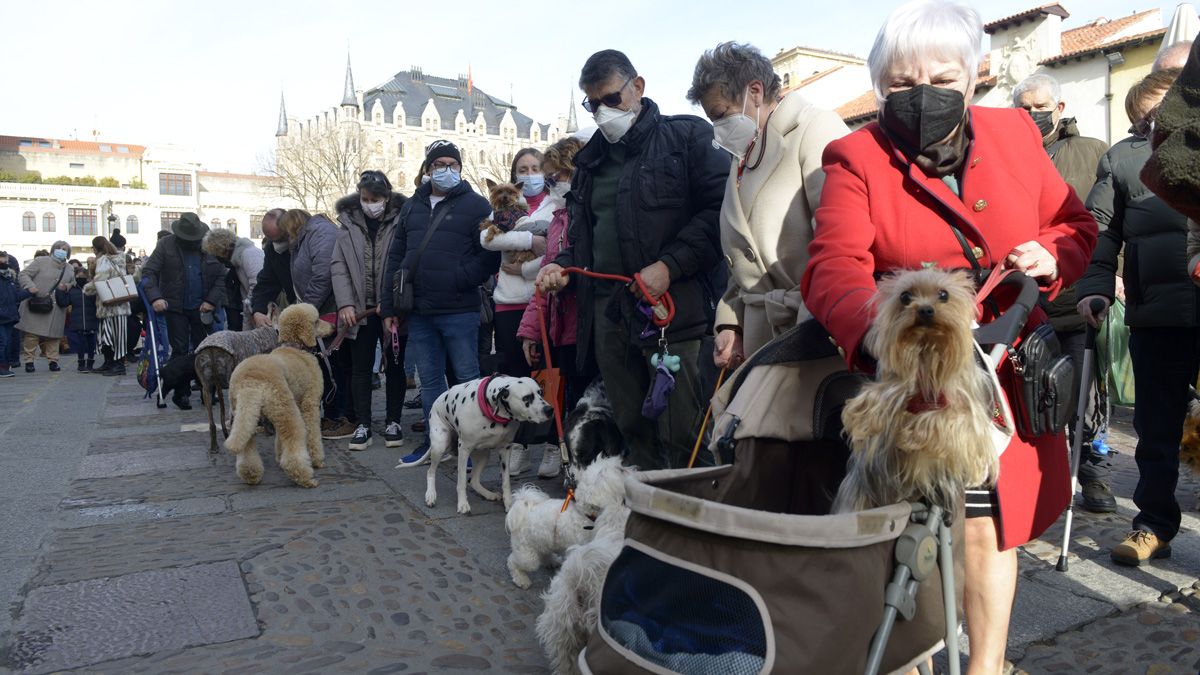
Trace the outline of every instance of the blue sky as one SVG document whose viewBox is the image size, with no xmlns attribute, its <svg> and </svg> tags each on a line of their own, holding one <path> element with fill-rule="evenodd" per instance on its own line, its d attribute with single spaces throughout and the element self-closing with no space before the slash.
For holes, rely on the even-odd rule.
<svg viewBox="0 0 1200 675">
<path fill-rule="evenodd" d="M 94 128 L 104 140 L 141 144 L 172 143 L 190 147 L 210 170 L 254 171 L 260 155 L 272 146 L 281 87 L 291 115 L 304 118 L 340 102 L 347 47 L 352 55 L 356 88 L 367 89 L 416 64 L 427 74 L 453 77 L 471 68 L 475 85 L 502 99 L 510 97 L 526 113 L 546 123 L 565 111 L 582 62 L 596 49 L 615 48 L 625 51 L 647 81 L 647 94 L 670 113 L 694 112 L 684 98 L 697 55 L 724 39 L 752 42 L 768 55 L 796 44 L 865 56 L 880 24 L 897 2 L 862 0 L 855 2 L 682 1 L 510 2 L 358 2 L 207 0 L 199 2 L 66 2 L 44 0 L 9 4 L 5 8 L 7 67 L 0 71 L 0 134 L 89 139 Z M 1102 16 L 1113 18 L 1159 6 L 1167 22 L 1176 5 L 1132 0 L 1065 0 L 1069 28 Z M 975 3 L 985 22 L 1036 6 L 1045 0 L 993 0 Z"/>
</svg>

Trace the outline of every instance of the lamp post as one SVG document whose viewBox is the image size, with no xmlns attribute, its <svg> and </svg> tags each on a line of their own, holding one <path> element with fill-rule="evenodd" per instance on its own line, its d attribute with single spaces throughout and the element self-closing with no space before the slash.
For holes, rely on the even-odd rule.
<svg viewBox="0 0 1200 675">
<path fill-rule="evenodd" d="M 116 227 L 119 222 L 119 218 L 114 214 L 110 212 L 107 218 L 107 222 L 108 226 L 107 235 L 111 236 L 114 228 Z"/>
</svg>

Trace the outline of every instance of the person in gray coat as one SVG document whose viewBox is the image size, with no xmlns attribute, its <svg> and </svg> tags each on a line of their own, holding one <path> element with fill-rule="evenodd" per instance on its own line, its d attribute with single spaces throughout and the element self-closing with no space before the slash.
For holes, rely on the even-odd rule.
<svg viewBox="0 0 1200 675">
<path fill-rule="evenodd" d="M 321 315 L 331 314 L 336 310 L 331 283 L 331 267 L 332 255 L 337 236 L 337 226 L 322 214 L 314 215 L 300 209 L 292 209 L 285 212 L 279 221 L 280 230 L 286 235 L 291 256 L 291 278 L 297 301 L 310 304 L 317 308 Z"/>
<path fill-rule="evenodd" d="M 241 291 L 242 300 L 240 309 L 244 326 L 253 327 L 253 312 L 251 308 L 251 297 L 264 261 L 264 252 L 248 238 L 238 237 L 234 231 L 227 229 L 212 229 L 205 236 L 202 243 L 202 251 L 215 257 L 236 275 L 236 279 Z"/>
<path fill-rule="evenodd" d="M 386 386 L 386 414 L 384 434 L 386 447 L 401 447 L 403 438 L 400 424 L 405 386 L 403 367 L 407 338 L 405 321 L 397 321 L 395 350 L 392 335 L 385 335 L 382 320 L 377 311 L 369 314 L 381 304 L 383 294 L 391 292 L 392 285 L 385 273 L 387 257 L 406 197 L 394 192 L 386 176 L 381 171 L 366 171 L 360 177 L 358 191 L 339 200 L 336 205 L 339 229 L 331 266 L 333 291 L 339 312 L 339 326 L 351 340 L 351 390 L 357 425 L 349 444 L 351 450 L 364 450 L 372 443 L 372 379 L 376 347 L 383 337 Z"/>
<path fill-rule="evenodd" d="M 19 310 L 20 319 L 15 328 L 24 333 L 21 344 L 22 357 L 26 372 L 34 372 L 34 360 L 39 344 L 49 363 L 49 369 L 54 372 L 60 370 L 58 363 L 60 341 L 65 332 L 66 310 L 55 301 L 55 289 L 65 292 L 72 286 L 74 268 L 66 263 L 70 253 L 70 246 L 64 241 L 56 241 L 51 248 L 51 255 L 35 257 L 18 275 L 18 281 L 21 287 L 37 298 L 49 298 L 49 311 L 37 312 L 30 309 L 31 297 L 21 302 Z"/>
</svg>

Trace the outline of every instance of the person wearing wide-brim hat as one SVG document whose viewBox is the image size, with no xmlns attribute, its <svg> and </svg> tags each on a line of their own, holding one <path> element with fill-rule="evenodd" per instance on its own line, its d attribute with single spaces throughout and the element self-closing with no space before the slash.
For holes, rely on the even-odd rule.
<svg viewBox="0 0 1200 675">
<path fill-rule="evenodd" d="M 154 310 L 165 315 L 172 356 L 188 353 L 211 332 L 211 323 L 205 324 L 201 315 L 210 313 L 224 303 L 226 267 L 215 257 L 201 251 L 201 243 L 209 228 L 195 213 L 186 212 L 171 224 L 171 234 L 160 239 L 142 270 L 145 293 Z"/>
</svg>

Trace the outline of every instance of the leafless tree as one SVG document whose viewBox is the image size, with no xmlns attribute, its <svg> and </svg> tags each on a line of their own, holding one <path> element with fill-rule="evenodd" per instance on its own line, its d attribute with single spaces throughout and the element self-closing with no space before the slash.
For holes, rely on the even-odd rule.
<svg viewBox="0 0 1200 675">
<path fill-rule="evenodd" d="M 371 169 L 381 170 L 390 175 L 394 173 L 391 160 L 368 141 L 364 133 L 358 129 L 337 126 L 317 129 L 306 129 L 298 135 L 281 138 L 274 152 L 262 160 L 263 169 L 279 179 L 281 196 L 294 200 L 306 210 L 315 213 L 331 213 L 337 199 L 353 191 L 362 172 Z"/>
<path fill-rule="evenodd" d="M 463 157 L 463 178 L 469 182 L 482 194 L 487 195 L 486 178 L 500 183 L 508 182 L 511 175 L 511 162 L 506 154 L 484 151 L 483 161 L 479 161 L 479 150 L 467 146 L 463 151 L 467 153 Z"/>
</svg>

